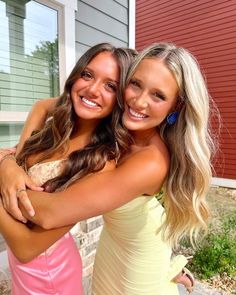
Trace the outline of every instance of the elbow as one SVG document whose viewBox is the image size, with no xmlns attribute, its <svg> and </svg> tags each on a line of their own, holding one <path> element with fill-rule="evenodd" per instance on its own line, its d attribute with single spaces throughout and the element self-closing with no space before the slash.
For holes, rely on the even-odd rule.
<svg viewBox="0 0 236 295">
<path fill-rule="evenodd" d="M 20 263 L 25 264 L 29 263 L 32 259 L 33 260 L 34 259 L 27 256 L 16 256 L 17 259 Z"/>
<path fill-rule="evenodd" d="M 49 218 L 44 217 L 43 219 L 38 222 L 40 223 L 37 223 L 39 226 L 46 230 L 50 230 L 55 228 L 56 227 L 54 222 L 53 218 L 49 217 Z"/>
<path fill-rule="evenodd" d="M 54 229 L 55 228 L 59 226 L 56 223 L 57 219 L 57 211 L 52 208 L 54 208 L 53 205 L 52 205 L 55 198 L 54 198 L 50 196 L 50 198 L 47 198 L 47 201 L 44 206 L 41 206 L 40 210 L 35 209 L 36 215 L 32 218 L 33 217 L 30 218 L 32 222 L 36 224 L 42 228 L 46 230 Z"/>
<path fill-rule="evenodd" d="M 51 222 L 45 221 L 46 222 L 43 222 L 39 225 L 45 230 L 50 230 L 54 228 Z"/>
<path fill-rule="evenodd" d="M 16 257 L 18 261 L 24 264 L 28 263 L 34 259 L 37 255 L 34 255 L 34 254 L 30 252 L 32 251 L 28 251 L 20 250 L 22 251 L 17 252 L 19 251 L 13 251 L 14 256 Z"/>
<path fill-rule="evenodd" d="M 37 225 L 46 230 L 49 230 L 55 228 L 54 223 L 54 219 L 51 214 L 47 214 L 45 211 L 44 214 L 36 214 L 36 216 L 30 218 L 30 220 L 33 224 Z"/>
</svg>

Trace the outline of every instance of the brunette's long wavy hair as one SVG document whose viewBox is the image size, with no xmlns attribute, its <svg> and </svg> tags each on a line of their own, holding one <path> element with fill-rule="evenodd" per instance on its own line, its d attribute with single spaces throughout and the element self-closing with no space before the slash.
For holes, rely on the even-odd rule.
<svg viewBox="0 0 236 295">
<path fill-rule="evenodd" d="M 63 153 L 68 149 L 70 138 L 76 127 L 76 120 L 77 116 L 74 110 L 71 95 L 71 90 L 74 83 L 80 76 L 85 67 L 101 52 L 111 52 L 119 65 L 120 77 L 117 93 L 117 102 L 111 115 L 103 119 L 96 128 L 91 137 L 90 141 L 83 149 L 75 151 L 70 154 L 65 162 L 64 168 L 61 174 L 57 177 L 48 181 L 45 185 L 46 189 L 50 192 L 64 189 L 79 179 L 87 175 L 102 170 L 107 161 L 119 159 L 120 155 L 128 151 L 131 139 L 127 131 L 122 125 L 121 118 L 123 111 L 122 93 L 125 85 L 126 77 L 129 68 L 134 59 L 136 53 L 133 49 L 117 48 L 108 43 L 102 43 L 92 47 L 79 59 L 65 83 L 64 92 L 59 98 L 51 117 L 46 123 L 43 129 L 31 136 L 25 143 L 22 150 L 17 157 L 17 163 L 27 169 L 26 164 L 28 157 L 37 154 L 38 158 L 38 162 L 48 159 L 56 153 Z"/>
</svg>

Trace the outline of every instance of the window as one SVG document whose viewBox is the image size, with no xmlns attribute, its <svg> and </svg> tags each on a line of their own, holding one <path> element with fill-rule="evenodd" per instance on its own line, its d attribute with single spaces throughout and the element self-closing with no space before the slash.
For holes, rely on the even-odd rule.
<svg viewBox="0 0 236 295">
<path fill-rule="evenodd" d="M 33 103 L 38 99 L 59 95 L 59 67 L 58 50 L 57 11 L 34 1 L 4 1 L 0 0 L 0 21 L 1 33 L 0 40 L 1 44 L 0 53 L 0 107 L 1 115 L 22 115 L 29 110 Z M 0 130 L 1 140 L 0 144 L 3 146 L 10 146 L 16 142 L 22 126 L 16 125 L 14 121 L 17 120 L 9 116 L 1 124 Z"/>
<path fill-rule="evenodd" d="M 77 3 L 73 0 L 66 1 L 62 0 L 47 1 L 47 0 L 32 1 L 28 0 L 0 0 L 0 67 L 0 147 L 11 146 L 17 143 L 23 124 L 28 112 L 35 101 L 47 97 L 58 96 L 60 92 L 60 86 L 65 79 L 74 63 L 75 57 L 75 42 L 73 38 L 75 18 L 74 14 Z M 65 37 L 65 32 L 69 26 L 70 32 Z M 60 49 L 58 44 L 61 44 Z"/>
</svg>

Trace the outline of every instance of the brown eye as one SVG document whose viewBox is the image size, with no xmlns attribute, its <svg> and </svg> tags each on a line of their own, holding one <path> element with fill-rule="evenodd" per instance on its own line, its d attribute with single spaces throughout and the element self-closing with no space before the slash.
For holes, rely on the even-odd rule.
<svg viewBox="0 0 236 295">
<path fill-rule="evenodd" d="M 80 76 L 82 77 L 80 78 L 83 78 L 87 80 L 92 79 L 92 75 L 89 71 L 85 70 L 83 71 L 82 71 Z"/>
<path fill-rule="evenodd" d="M 109 91 L 116 92 L 117 90 L 117 85 L 111 82 L 107 82 L 109 83 L 106 83 L 106 87 Z"/>
<path fill-rule="evenodd" d="M 155 92 L 154 95 L 154 97 L 162 100 L 165 100 L 165 96 L 162 94 L 158 92 Z"/>
<path fill-rule="evenodd" d="M 131 79 L 129 83 L 131 85 L 135 87 L 140 87 L 139 83 L 135 80 Z"/>
</svg>

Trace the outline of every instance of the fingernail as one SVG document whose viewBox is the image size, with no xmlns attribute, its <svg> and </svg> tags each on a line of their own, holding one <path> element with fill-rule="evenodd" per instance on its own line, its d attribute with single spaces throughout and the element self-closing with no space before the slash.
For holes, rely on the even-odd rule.
<svg viewBox="0 0 236 295">
<path fill-rule="evenodd" d="M 24 223 L 27 223 L 27 220 L 20 220 Z"/>
<path fill-rule="evenodd" d="M 31 210 L 28 212 L 31 217 L 33 217 L 35 214 L 36 213 L 32 210 Z"/>
</svg>

